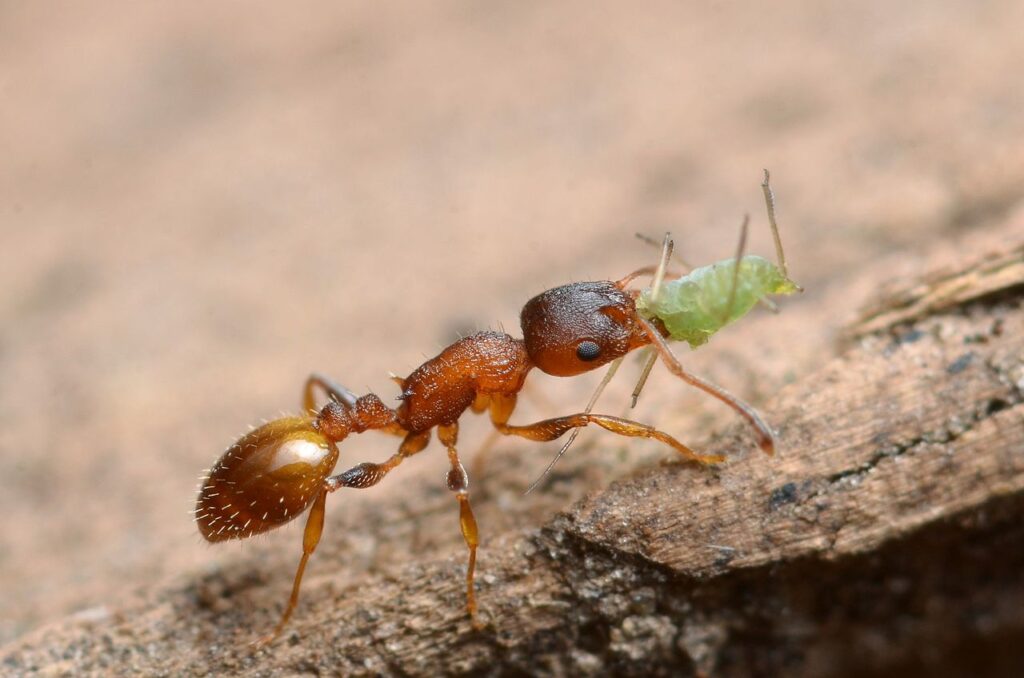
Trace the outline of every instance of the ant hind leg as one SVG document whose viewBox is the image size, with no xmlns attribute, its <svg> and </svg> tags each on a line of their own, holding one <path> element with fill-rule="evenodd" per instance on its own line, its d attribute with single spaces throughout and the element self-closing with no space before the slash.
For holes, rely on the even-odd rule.
<svg viewBox="0 0 1024 678">
<path fill-rule="evenodd" d="M 323 530 L 325 513 L 325 502 L 327 490 L 323 488 L 314 501 L 307 520 L 303 537 L 303 552 L 294 577 L 292 591 L 287 606 L 274 630 L 269 634 L 252 643 L 257 649 L 274 641 L 281 633 L 297 606 L 303 574 L 310 557 L 317 547 Z"/>
<path fill-rule="evenodd" d="M 354 409 L 357 396 L 352 392 L 320 372 L 314 372 L 309 375 L 304 385 L 302 402 L 303 410 L 308 413 L 316 413 L 315 389 L 319 387 L 327 396 L 343 405 L 348 409 Z"/>
</svg>

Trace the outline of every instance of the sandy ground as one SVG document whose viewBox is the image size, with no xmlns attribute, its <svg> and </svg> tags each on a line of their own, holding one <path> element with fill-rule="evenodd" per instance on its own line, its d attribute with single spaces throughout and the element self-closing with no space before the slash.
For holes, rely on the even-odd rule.
<svg viewBox="0 0 1024 678">
<path fill-rule="evenodd" d="M 0 406 L 0 641 L 8 641 L 65 614 L 103 615 L 134 591 L 262 553 L 294 561 L 299 539 L 294 528 L 250 544 L 207 547 L 190 521 L 195 479 L 245 426 L 297 407 L 300 385 L 311 369 L 329 372 L 356 390 L 395 395 L 387 373 L 406 374 L 461 332 L 501 327 L 518 334 L 518 309 L 537 291 L 573 280 L 614 278 L 655 259 L 632 233 L 674 231 L 685 258 L 700 263 L 730 255 L 743 213 L 753 214 L 752 249 L 771 253 L 758 184 L 762 167 L 771 167 L 792 271 L 809 292 L 786 305 L 784 320 L 761 313 L 689 359 L 693 368 L 757 402 L 829 353 L 836 333 L 872 290 L 850 289 L 848 306 L 821 308 L 816 300 L 880 258 L 894 277 L 930 242 L 967 235 L 1011 210 L 1024 195 L 1024 5 L 1019 2 L 779 2 L 770 4 L 676 3 L 478 3 L 451 0 L 381 9 L 324 2 L 286 12 L 279 3 L 235 5 L 92 3 L 75 8 L 23 2 L 0 6 Z M 521 488 L 490 488 L 478 511 L 485 534 L 534 521 L 662 451 L 643 445 L 635 455 L 602 454 L 569 467 L 580 477 L 538 500 L 521 498 Z M 350 513 L 401 500 L 411 513 L 452 503 L 441 489 L 444 456 L 433 450 L 378 488 L 331 503 L 328 527 Z M 461 556 L 453 514 L 450 533 L 420 535 L 408 524 L 373 525 L 344 537 L 351 568 L 386 569 L 433 539 L 443 556 Z M 696 445 L 730 416 L 661 374 L 635 416 L 664 425 Z M 565 381 L 537 377 L 518 416 L 523 421 L 580 409 L 594 383 L 594 378 Z M 345 443 L 342 464 L 384 457 L 391 441 L 368 437 Z M 540 472 L 550 449 L 511 459 L 505 442 L 492 463 L 522 463 L 524 479 Z M 468 453 L 486 434 L 478 425 L 462 435 Z M 631 384 L 624 383 L 606 400 L 617 413 Z M 382 549 L 373 530 L 395 531 Z"/>
</svg>

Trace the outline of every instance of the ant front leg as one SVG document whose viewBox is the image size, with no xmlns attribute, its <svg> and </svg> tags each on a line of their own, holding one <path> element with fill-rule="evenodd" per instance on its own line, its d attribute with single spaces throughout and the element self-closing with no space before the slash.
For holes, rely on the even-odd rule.
<svg viewBox="0 0 1024 678">
<path fill-rule="evenodd" d="M 685 370 L 659 331 L 646 320 L 639 318 L 655 349 L 668 369 L 676 376 L 711 395 L 726 404 L 747 420 L 756 431 L 760 448 L 769 455 L 773 455 L 775 446 L 774 434 L 755 409 L 727 391 Z"/>
<path fill-rule="evenodd" d="M 456 445 L 458 433 L 458 422 L 438 426 L 438 439 L 447 447 L 450 464 L 450 469 L 447 475 L 447 485 L 449 490 L 454 492 L 460 508 L 460 527 L 469 552 L 466 580 L 467 609 L 474 627 L 478 629 L 483 628 L 477 617 L 477 605 L 474 587 L 474 579 L 477 550 L 479 539 L 477 523 L 468 498 L 469 478 L 457 454 Z"/>
<path fill-rule="evenodd" d="M 607 415 L 580 413 L 550 419 L 526 425 L 509 425 L 507 422 L 515 406 L 515 397 L 497 396 L 492 401 L 491 417 L 494 427 L 504 435 L 513 435 L 537 441 L 550 441 L 558 438 L 569 430 L 594 424 L 619 435 L 655 439 L 668 445 L 688 459 L 705 465 L 719 463 L 725 460 L 723 455 L 703 455 L 694 451 L 670 435 L 651 426 L 630 420 Z"/>
</svg>

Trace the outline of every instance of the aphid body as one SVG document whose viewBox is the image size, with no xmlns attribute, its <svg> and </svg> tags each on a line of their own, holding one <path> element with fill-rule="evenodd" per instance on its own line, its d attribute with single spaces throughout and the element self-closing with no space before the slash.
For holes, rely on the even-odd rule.
<svg viewBox="0 0 1024 678">
<path fill-rule="evenodd" d="M 642 318 L 660 320 L 667 330 L 670 339 L 687 342 L 694 349 L 706 343 L 711 336 L 730 323 L 744 316 L 760 301 L 771 295 L 788 295 L 801 290 L 777 265 L 757 255 L 746 255 L 741 258 L 738 269 L 736 257 L 694 269 L 685 276 L 663 283 L 656 299 L 652 299 L 652 288 L 644 288 L 636 300 L 637 311 Z"/>
</svg>

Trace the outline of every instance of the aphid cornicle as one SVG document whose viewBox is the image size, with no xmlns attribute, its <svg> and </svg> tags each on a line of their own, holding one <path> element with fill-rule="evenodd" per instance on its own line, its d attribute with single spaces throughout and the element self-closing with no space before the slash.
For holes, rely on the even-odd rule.
<svg viewBox="0 0 1024 678">
<path fill-rule="evenodd" d="M 274 631 L 258 641 L 259 646 L 276 639 L 296 608 L 304 569 L 319 541 L 324 523 L 326 495 L 342 488 L 365 488 L 376 484 L 406 458 L 426 448 L 434 429 L 449 455 L 447 485 L 459 505 L 459 524 L 470 555 L 466 577 L 467 612 L 475 625 L 479 625 L 474 587 L 478 529 L 469 499 L 469 478 L 457 453 L 458 420 L 468 408 L 477 413 L 487 411 L 497 432 L 545 442 L 592 424 L 621 435 L 659 440 L 693 462 L 710 465 L 724 460 L 720 455 L 700 455 L 668 434 L 646 424 L 591 412 L 597 393 L 583 412 L 523 425 L 509 424 L 519 392 L 533 367 L 555 376 L 575 376 L 612 363 L 598 394 L 626 354 L 641 347 L 652 351 L 635 395 L 657 357 L 675 375 L 726 403 L 752 425 L 759 446 L 770 455 L 774 449 L 773 432 L 753 408 L 721 389 L 686 371 L 668 346 L 667 339 L 685 340 L 695 348 L 771 294 L 789 294 L 800 289 L 789 279 L 774 217 L 774 205 L 766 171 L 763 187 L 778 258 L 778 266 L 758 257 L 743 257 L 746 221 L 736 257 L 662 283 L 672 243 L 667 236 L 659 266 L 640 269 L 619 280 L 575 283 L 548 290 L 528 301 L 521 313 L 522 340 L 501 332 L 481 332 L 457 341 L 403 379 L 395 378 L 401 390 L 397 409 L 389 408 L 373 393 L 360 397 L 318 373 L 308 377 L 302 397 L 306 416 L 281 418 L 254 429 L 229 447 L 205 479 L 197 501 L 196 520 L 202 535 L 211 542 L 244 538 L 276 528 L 310 509 L 303 537 L 303 550 L 287 605 Z M 350 434 L 377 430 L 403 437 L 396 454 L 383 463 L 364 462 L 331 476 L 339 456 L 338 444 Z M 653 285 L 640 291 L 628 287 L 636 277 L 654 272 Z M 317 411 L 315 394 L 319 388 L 329 401 Z"/>
</svg>

